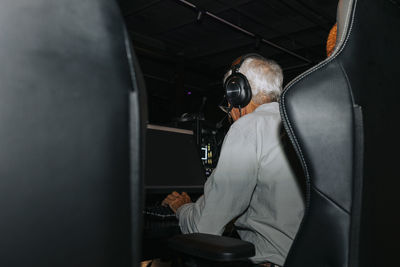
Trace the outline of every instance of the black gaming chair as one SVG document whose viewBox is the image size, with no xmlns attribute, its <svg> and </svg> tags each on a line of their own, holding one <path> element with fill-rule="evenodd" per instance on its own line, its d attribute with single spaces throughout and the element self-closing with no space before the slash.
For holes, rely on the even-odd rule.
<svg viewBox="0 0 400 267">
<path fill-rule="evenodd" d="M 393 0 L 340 0 L 337 13 L 338 35 L 335 51 L 330 57 L 293 80 L 285 89 L 280 104 L 284 126 L 297 152 L 307 178 L 307 206 L 305 216 L 285 263 L 289 267 L 318 267 L 397 266 L 396 256 L 398 225 L 398 186 L 399 182 L 398 159 L 392 151 L 398 151 L 399 145 L 398 131 L 393 129 L 393 123 L 398 121 L 399 86 L 396 80 L 400 75 L 400 36 L 400 2 Z M 189 235 L 174 238 L 171 242 L 171 247 L 190 255 L 223 261 L 222 253 L 212 256 L 203 252 L 211 247 L 201 235 Z M 364 197 L 362 195 L 363 181 L 365 181 Z M 229 249 L 219 249 L 227 254 Z M 378 178 L 386 181 L 378 184 Z M 197 252 L 193 253 L 195 247 Z"/>
<path fill-rule="evenodd" d="M 139 246 L 141 230 L 141 179 L 142 141 L 146 112 L 141 104 L 143 85 L 134 56 L 131 51 L 120 12 L 114 0 L 1 0 L 0 5 L 0 216 L 0 267 L 86 266 L 139 266 Z"/>
<path fill-rule="evenodd" d="M 396 80 L 400 75 L 399 63 L 400 59 L 400 5 L 399 1 L 353 0 L 341 0 L 338 7 L 338 36 L 335 50 L 329 58 L 300 76 L 288 85 L 281 99 L 281 111 L 285 127 L 300 158 L 307 177 L 308 186 L 307 212 L 286 261 L 286 266 L 397 266 L 394 249 L 398 240 L 394 235 L 398 228 L 394 221 L 398 216 L 395 210 L 399 199 L 396 184 L 399 176 L 393 148 L 399 146 L 398 134 L 393 131 L 392 121 L 398 121 L 397 100 L 400 96 L 398 84 Z M 382 205 L 380 197 L 393 199 Z M 389 183 L 376 183 L 381 178 Z M 362 195 L 362 185 L 364 181 L 365 188 Z M 364 206 L 362 219 L 361 214 L 362 206 Z"/>
</svg>

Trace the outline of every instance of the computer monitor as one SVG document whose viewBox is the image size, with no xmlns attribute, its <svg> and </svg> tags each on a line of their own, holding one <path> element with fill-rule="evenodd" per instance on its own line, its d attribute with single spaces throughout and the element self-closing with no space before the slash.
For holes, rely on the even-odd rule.
<svg viewBox="0 0 400 267">
<path fill-rule="evenodd" d="M 146 139 L 146 155 L 145 178 L 145 187 L 147 190 L 166 191 L 174 190 L 183 191 L 197 191 L 202 189 L 206 179 L 205 170 L 202 164 L 201 157 L 194 138 L 193 131 L 175 128 L 166 127 L 154 125 L 148 125 Z"/>
</svg>

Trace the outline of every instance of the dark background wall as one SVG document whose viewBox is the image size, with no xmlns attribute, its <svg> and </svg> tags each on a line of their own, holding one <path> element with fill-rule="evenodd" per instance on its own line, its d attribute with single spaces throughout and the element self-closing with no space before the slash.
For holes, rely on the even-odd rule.
<svg viewBox="0 0 400 267">
<path fill-rule="evenodd" d="M 206 99 L 204 110 L 206 120 L 216 122 L 224 115 L 217 107 L 223 95 L 222 88 L 222 77 L 235 58 L 246 53 L 255 52 L 277 61 L 283 67 L 285 84 L 302 72 L 325 58 L 325 44 L 330 29 L 335 24 L 337 0 L 320 1 L 314 0 L 193 0 L 186 1 L 171 0 L 118 0 L 147 83 L 149 107 L 149 119 L 151 123 L 167 124 L 183 114 L 197 112 L 204 98 Z M 222 19 L 242 29 L 235 28 L 221 21 Z"/>
</svg>

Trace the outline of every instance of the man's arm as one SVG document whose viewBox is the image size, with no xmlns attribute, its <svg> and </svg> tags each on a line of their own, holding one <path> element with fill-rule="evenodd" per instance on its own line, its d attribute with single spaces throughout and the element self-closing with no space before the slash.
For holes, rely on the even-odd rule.
<svg viewBox="0 0 400 267">
<path fill-rule="evenodd" d="M 235 123 L 226 136 L 224 142 L 217 167 L 207 181 L 204 188 L 204 195 L 198 199 L 195 203 L 190 203 L 183 205 L 177 210 L 177 214 L 182 232 L 187 233 L 197 232 L 215 234 L 222 234 L 224 228 L 227 223 L 244 212 L 248 208 L 257 180 L 258 168 L 258 164 L 256 148 L 256 138 L 255 129 L 243 128 L 243 125 Z"/>
</svg>

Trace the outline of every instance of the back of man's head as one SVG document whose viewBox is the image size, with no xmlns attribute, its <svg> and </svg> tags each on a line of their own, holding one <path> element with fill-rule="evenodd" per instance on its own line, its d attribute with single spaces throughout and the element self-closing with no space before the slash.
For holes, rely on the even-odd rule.
<svg viewBox="0 0 400 267">
<path fill-rule="evenodd" d="M 252 100 L 255 104 L 259 105 L 270 102 L 278 101 L 282 90 L 283 74 L 281 68 L 275 61 L 259 57 L 253 56 L 248 56 L 242 63 L 239 69 L 239 72 L 246 76 L 250 85 L 252 93 Z M 232 73 L 232 69 L 225 74 L 224 81 Z"/>
</svg>

